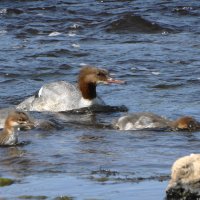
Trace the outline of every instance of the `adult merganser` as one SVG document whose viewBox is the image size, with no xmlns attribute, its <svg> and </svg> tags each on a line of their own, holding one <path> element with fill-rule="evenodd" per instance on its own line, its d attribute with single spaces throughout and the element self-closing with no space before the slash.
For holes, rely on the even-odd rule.
<svg viewBox="0 0 200 200">
<path fill-rule="evenodd" d="M 14 111 L 9 114 L 5 122 L 4 128 L 0 133 L 0 145 L 14 145 L 18 143 L 18 137 L 16 131 L 20 128 L 30 129 L 31 128 L 34 126 L 33 122 L 31 121 L 29 117 L 25 112 L 19 111 Z"/>
<path fill-rule="evenodd" d="M 109 72 L 107 70 L 94 67 L 85 67 L 80 70 L 78 81 L 78 86 L 69 83 L 64 81 L 54 82 L 43 85 L 36 96 L 32 96 L 27 99 L 18 105 L 16 108 L 21 110 L 32 111 L 51 111 L 55 112 L 71 110 L 89 106 L 97 104 L 98 105 L 103 105 L 105 104 L 103 100 L 97 96 L 96 89 L 97 84 L 102 83 L 106 84 L 113 83 L 124 83 L 124 81 L 119 80 L 115 80 L 109 76 Z"/>
<path fill-rule="evenodd" d="M 200 123 L 193 118 L 188 116 L 185 116 L 173 121 L 160 116 L 153 113 L 145 112 L 141 113 L 135 113 L 126 115 L 121 117 L 113 122 L 114 127 L 120 130 L 138 130 L 149 129 L 154 130 L 152 129 L 169 130 L 187 130 L 192 131 L 199 130 L 200 128 Z"/>
<path fill-rule="evenodd" d="M 200 195 L 200 154 L 190 154 L 192 155 L 182 157 L 176 160 L 173 165 L 171 171 L 171 179 L 166 190 L 167 196 L 171 199 L 199 199 Z"/>
</svg>

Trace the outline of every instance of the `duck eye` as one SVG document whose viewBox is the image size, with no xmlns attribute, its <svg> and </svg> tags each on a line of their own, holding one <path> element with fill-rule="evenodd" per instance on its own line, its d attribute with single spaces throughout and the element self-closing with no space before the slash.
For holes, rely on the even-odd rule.
<svg viewBox="0 0 200 200">
<path fill-rule="evenodd" d="M 98 72 L 97 75 L 98 76 L 102 76 L 103 75 L 102 72 Z"/>
<path fill-rule="evenodd" d="M 19 122 L 23 121 L 22 118 L 19 118 L 18 120 Z"/>
<path fill-rule="evenodd" d="M 189 129 L 193 129 L 195 127 L 195 123 L 191 121 L 190 123 L 189 121 L 189 126 L 188 124 Z"/>
<path fill-rule="evenodd" d="M 25 123 L 27 121 L 21 118 L 19 118 L 18 121 L 18 123 Z"/>
</svg>

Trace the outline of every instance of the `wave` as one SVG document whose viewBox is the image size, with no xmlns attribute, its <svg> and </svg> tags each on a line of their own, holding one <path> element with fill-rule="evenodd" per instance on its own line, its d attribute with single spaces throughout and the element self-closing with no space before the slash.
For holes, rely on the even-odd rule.
<svg viewBox="0 0 200 200">
<path fill-rule="evenodd" d="M 138 15 L 131 14 L 127 14 L 125 15 L 119 19 L 114 21 L 110 24 L 109 25 L 107 29 L 108 32 L 119 32 L 124 33 L 128 32 L 143 33 L 157 33 L 168 32 L 172 32 L 172 29 L 164 27 L 158 24 L 147 20 Z"/>
</svg>

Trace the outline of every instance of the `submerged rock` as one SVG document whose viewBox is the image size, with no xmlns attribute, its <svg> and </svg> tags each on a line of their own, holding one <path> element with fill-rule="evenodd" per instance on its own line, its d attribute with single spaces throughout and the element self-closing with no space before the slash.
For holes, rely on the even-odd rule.
<svg viewBox="0 0 200 200">
<path fill-rule="evenodd" d="M 73 200 L 74 198 L 73 197 L 65 196 L 59 196 L 61 197 L 57 197 L 53 200 Z"/>
<path fill-rule="evenodd" d="M 25 195 L 17 197 L 20 199 L 35 199 L 40 200 L 49 198 L 46 196 L 36 196 L 28 195 Z"/>
<path fill-rule="evenodd" d="M 7 178 L 2 178 L 1 176 L 0 181 L 0 187 L 8 186 L 14 183 L 14 180 Z"/>
</svg>

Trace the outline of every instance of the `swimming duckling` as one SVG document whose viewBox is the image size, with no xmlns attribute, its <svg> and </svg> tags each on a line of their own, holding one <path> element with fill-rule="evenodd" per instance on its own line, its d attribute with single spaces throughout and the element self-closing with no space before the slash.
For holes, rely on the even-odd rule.
<svg viewBox="0 0 200 200">
<path fill-rule="evenodd" d="M 200 122 L 199 122 L 195 119 L 192 117 L 188 116 L 184 116 L 182 117 L 181 117 L 174 121 L 171 121 L 170 128 L 171 126 L 172 130 L 182 130 L 195 131 L 200 130 Z"/>
<path fill-rule="evenodd" d="M 199 122 L 193 118 L 188 116 L 181 117 L 174 121 L 165 118 L 156 114 L 148 112 L 141 112 L 143 113 L 138 113 L 128 114 L 119 118 L 113 122 L 114 129 L 115 128 L 121 130 L 142 130 L 146 129 L 155 130 L 170 130 L 174 131 L 183 130 L 195 131 L 200 129 L 200 122 Z"/>
<path fill-rule="evenodd" d="M 10 113 L 6 119 L 5 124 L 3 129 L 0 133 L 0 145 L 14 145 L 18 143 L 18 137 L 17 133 L 16 133 L 18 129 L 22 128 L 27 129 L 31 129 L 34 125 L 34 124 L 30 119 L 28 115 L 24 112 L 20 111 L 14 111 Z"/>
</svg>

